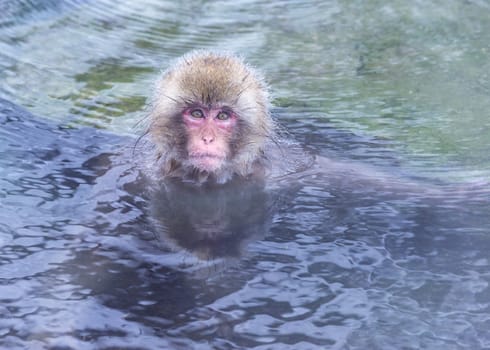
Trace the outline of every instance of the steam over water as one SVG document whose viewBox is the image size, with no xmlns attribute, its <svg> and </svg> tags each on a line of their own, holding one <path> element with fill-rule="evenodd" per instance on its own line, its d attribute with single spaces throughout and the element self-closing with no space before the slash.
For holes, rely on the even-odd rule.
<svg viewBox="0 0 490 350">
<path fill-rule="evenodd" d="M 6 1 L 0 3 L 0 349 L 490 349 L 490 98 L 490 5 L 484 1 L 233 1 L 66 1 Z M 229 50 L 242 54 L 267 77 L 272 92 L 275 118 L 308 153 L 336 159 L 358 171 L 319 167 L 275 183 L 237 182 L 217 188 L 196 188 L 175 183 L 151 187 L 135 165 L 139 156 L 133 150 L 155 78 L 173 59 L 194 48 Z"/>
</svg>

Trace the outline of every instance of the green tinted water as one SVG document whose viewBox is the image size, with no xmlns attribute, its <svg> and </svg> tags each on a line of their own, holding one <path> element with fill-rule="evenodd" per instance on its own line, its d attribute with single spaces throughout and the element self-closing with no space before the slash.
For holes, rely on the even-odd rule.
<svg viewBox="0 0 490 350">
<path fill-rule="evenodd" d="M 156 75 L 174 58 L 194 48 L 226 49 L 240 53 L 264 72 L 270 84 L 276 106 L 288 107 L 280 118 L 300 117 L 307 123 L 321 119 L 334 127 L 389 140 L 407 167 L 425 175 L 448 176 L 465 178 L 488 177 L 490 166 L 489 150 L 490 128 L 490 78 L 490 5 L 484 1 L 349 1 L 283 2 L 249 1 L 225 2 L 191 1 L 184 4 L 149 0 L 141 2 L 82 1 L 41 3 L 37 7 L 8 2 L 0 26 L 0 95 L 27 107 L 36 114 L 71 123 L 97 126 L 121 133 L 134 133 L 133 126 L 143 115 L 142 111 Z"/>
</svg>

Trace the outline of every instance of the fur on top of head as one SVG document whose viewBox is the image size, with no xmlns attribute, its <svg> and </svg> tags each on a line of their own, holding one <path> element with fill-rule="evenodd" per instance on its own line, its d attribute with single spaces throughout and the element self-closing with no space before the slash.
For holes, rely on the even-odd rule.
<svg viewBox="0 0 490 350">
<path fill-rule="evenodd" d="M 269 113 L 269 101 L 267 88 L 260 74 L 250 67 L 240 58 L 232 54 L 212 51 L 196 50 L 185 55 L 176 61 L 174 65 L 163 73 L 156 83 L 155 92 L 150 107 L 150 121 L 149 130 L 158 152 L 158 157 L 163 163 L 164 168 L 174 167 L 179 158 L 177 147 L 182 141 L 182 136 L 175 132 L 175 121 L 181 114 L 183 110 L 196 103 L 208 106 L 219 107 L 223 106 L 232 107 L 242 125 L 250 135 L 245 135 L 246 141 L 240 145 L 240 149 L 230 161 L 230 165 L 222 172 L 227 172 L 229 177 L 235 173 L 242 175 L 252 171 L 253 163 L 263 154 L 266 143 L 274 134 L 274 123 Z"/>
</svg>

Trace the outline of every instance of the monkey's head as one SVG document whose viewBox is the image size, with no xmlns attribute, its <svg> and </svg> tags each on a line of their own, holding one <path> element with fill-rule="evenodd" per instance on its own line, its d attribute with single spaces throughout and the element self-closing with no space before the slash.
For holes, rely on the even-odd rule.
<svg viewBox="0 0 490 350">
<path fill-rule="evenodd" d="M 219 183 L 225 182 L 234 176 L 246 177 L 258 172 L 263 166 L 266 145 L 274 134 L 274 125 L 268 111 L 268 97 L 266 88 L 260 76 L 236 56 L 226 54 L 203 51 L 196 51 L 183 56 L 174 66 L 167 70 L 157 82 L 155 94 L 151 105 L 149 133 L 156 148 L 161 170 L 164 176 L 188 178 L 202 182 L 211 179 Z"/>
</svg>

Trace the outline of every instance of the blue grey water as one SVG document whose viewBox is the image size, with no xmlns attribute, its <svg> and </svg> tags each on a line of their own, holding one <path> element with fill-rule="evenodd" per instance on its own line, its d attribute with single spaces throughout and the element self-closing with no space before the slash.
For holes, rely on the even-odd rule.
<svg viewBox="0 0 490 350">
<path fill-rule="evenodd" d="M 490 5 L 485 1 L 260 1 L 127 1 L 85 0 L 5 1 L 0 4 L 0 349 L 490 349 L 490 104 Z M 307 153 L 335 159 L 359 169 L 358 174 L 316 170 L 274 186 L 241 182 L 211 189 L 172 185 L 149 192 L 133 151 L 154 78 L 174 59 L 192 48 L 225 49 L 241 53 L 267 77 L 273 98 L 274 116 Z M 363 169 L 386 174 L 391 183 L 384 186 Z"/>
</svg>

